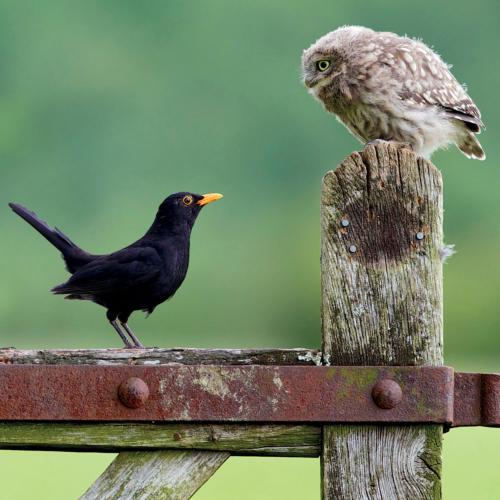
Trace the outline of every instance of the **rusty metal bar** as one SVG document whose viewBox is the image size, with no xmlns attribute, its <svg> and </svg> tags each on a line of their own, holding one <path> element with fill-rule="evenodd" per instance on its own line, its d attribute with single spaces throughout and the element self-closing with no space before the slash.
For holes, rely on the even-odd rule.
<svg viewBox="0 0 500 500">
<path fill-rule="evenodd" d="M 454 394 L 454 406 L 453 427 L 464 426 L 500 426 L 500 374 L 459 373 L 455 373 Z"/>
<path fill-rule="evenodd" d="M 43 365 L 2 365 L 0 369 L 0 421 L 46 421 L 139 422 L 143 421 L 180 422 L 316 423 L 333 422 L 368 423 L 441 423 L 448 426 L 479 425 L 500 426 L 500 375 L 490 375 L 454 373 L 450 367 L 327 367 L 305 366 L 223 366 L 219 365 L 107 366 Z"/>
</svg>

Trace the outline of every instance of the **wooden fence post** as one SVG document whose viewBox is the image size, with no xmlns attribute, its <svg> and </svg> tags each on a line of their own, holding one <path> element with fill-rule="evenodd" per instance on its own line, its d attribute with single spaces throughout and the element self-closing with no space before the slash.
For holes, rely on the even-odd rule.
<svg viewBox="0 0 500 500">
<path fill-rule="evenodd" d="M 442 185 L 440 172 L 429 162 L 418 157 L 410 150 L 394 144 L 380 142 L 350 156 L 334 171 L 327 173 L 323 182 L 322 205 L 322 321 L 324 362 L 334 365 L 441 365 L 443 361 L 442 348 Z M 435 499 L 441 497 L 441 451 L 442 427 L 437 425 L 329 425 L 323 427 L 322 470 L 322 495 L 325 500 L 336 499 Z"/>
</svg>

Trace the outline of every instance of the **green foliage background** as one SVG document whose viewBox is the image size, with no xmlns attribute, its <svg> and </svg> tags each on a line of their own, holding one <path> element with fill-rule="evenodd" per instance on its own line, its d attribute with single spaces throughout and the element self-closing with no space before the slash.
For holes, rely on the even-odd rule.
<svg viewBox="0 0 500 500">
<path fill-rule="evenodd" d="M 454 149 L 433 156 L 445 180 L 446 238 L 459 251 L 445 266 L 445 303 L 446 361 L 460 369 L 499 370 L 500 214 L 499 188 L 500 68 L 495 55 L 499 44 L 500 3 L 490 0 L 438 2 L 318 0 L 190 1 L 22 1 L 0 1 L 0 225 L 3 252 L 0 261 L 0 343 L 21 348 L 74 348 L 119 346 L 118 338 L 104 320 L 104 311 L 93 304 L 64 301 L 47 293 L 49 288 L 67 278 L 57 252 L 6 208 L 7 201 L 23 202 L 91 252 L 107 252 L 125 245 L 142 234 L 164 196 L 179 190 L 223 192 L 225 199 L 205 209 L 193 233 L 191 267 L 185 284 L 173 300 L 159 308 L 147 322 L 137 313 L 131 323 L 147 345 L 212 347 L 319 346 L 319 194 L 321 177 L 360 145 L 306 93 L 299 80 L 300 51 L 324 33 L 344 24 L 359 24 L 418 37 L 437 48 L 461 82 L 467 82 L 489 128 L 481 138 L 488 157 L 484 164 L 467 160 Z M 74 499 L 103 468 L 111 456 L 1 452 L 2 498 Z M 198 495 L 200 499 L 317 499 L 319 476 L 316 460 L 232 459 Z M 491 499 L 500 486 L 498 467 L 499 432 L 487 430 L 452 431 L 445 440 L 445 499 Z"/>
</svg>

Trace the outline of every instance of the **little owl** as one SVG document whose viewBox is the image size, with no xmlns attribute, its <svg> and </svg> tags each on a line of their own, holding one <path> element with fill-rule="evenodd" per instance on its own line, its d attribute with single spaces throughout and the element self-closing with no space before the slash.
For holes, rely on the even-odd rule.
<svg viewBox="0 0 500 500">
<path fill-rule="evenodd" d="M 410 144 L 416 153 L 428 158 L 437 149 L 453 143 L 468 157 L 483 160 L 486 156 L 476 136 L 483 126 L 479 110 L 463 88 L 452 75 L 449 66 L 434 52 L 422 42 L 387 32 L 376 32 L 365 27 L 346 26 L 329 33 L 318 40 L 302 54 L 303 79 L 311 94 L 321 102 L 327 111 L 336 114 L 339 120 L 360 140 L 365 143 L 377 140 L 397 141 Z"/>
</svg>

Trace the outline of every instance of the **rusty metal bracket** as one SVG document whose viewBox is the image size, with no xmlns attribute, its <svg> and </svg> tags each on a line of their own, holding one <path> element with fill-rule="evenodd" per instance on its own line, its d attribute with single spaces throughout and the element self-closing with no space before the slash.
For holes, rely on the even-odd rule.
<svg viewBox="0 0 500 500">
<path fill-rule="evenodd" d="M 463 373 L 457 372 L 454 375 L 454 406 L 453 427 L 464 426 L 500 426 L 500 374 Z"/>
<path fill-rule="evenodd" d="M 86 421 L 101 422 L 118 421 L 197 422 L 314 423 L 436 423 L 454 427 L 474 425 L 500 426 L 500 375 L 455 373 L 450 367 L 331 367 L 303 366 L 222 366 L 218 365 L 106 366 L 42 365 L 2 365 L 0 369 L 0 421 Z"/>
</svg>

